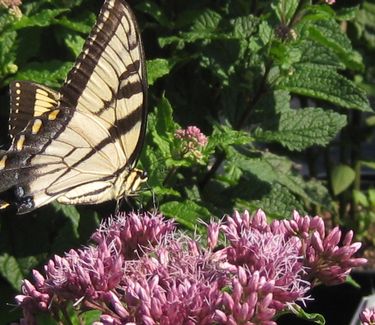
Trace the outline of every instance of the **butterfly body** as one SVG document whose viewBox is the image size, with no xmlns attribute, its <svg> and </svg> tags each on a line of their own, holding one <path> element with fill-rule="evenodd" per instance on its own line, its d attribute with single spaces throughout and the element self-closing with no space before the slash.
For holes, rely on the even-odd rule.
<svg viewBox="0 0 375 325">
<path fill-rule="evenodd" d="M 0 192 L 14 191 L 14 204 L 20 213 L 24 213 L 55 200 L 62 203 L 73 204 L 94 204 L 134 194 L 141 182 L 146 180 L 146 175 L 135 167 L 143 142 L 146 124 L 146 97 L 147 87 L 144 55 L 139 31 L 133 14 L 124 0 L 107 0 L 104 4 L 95 26 L 87 39 L 82 51 L 60 90 L 56 91 L 35 83 L 24 81 L 15 81 L 10 85 L 11 109 L 9 124 L 9 132 L 12 139 L 12 144 L 7 152 L 0 154 Z M 3 201 L 0 208 L 7 206 L 8 202 Z"/>
</svg>

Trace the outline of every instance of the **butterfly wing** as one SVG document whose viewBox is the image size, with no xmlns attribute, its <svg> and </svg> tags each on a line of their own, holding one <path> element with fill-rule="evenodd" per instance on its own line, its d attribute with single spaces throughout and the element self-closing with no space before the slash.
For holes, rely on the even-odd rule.
<svg viewBox="0 0 375 325">
<path fill-rule="evenodd" d="M 18 213 L 24 213 L 55 200 L 65 203 L 97 203 L 122 196 L 134 184 L 127 179 L 134 177 L 133 168 L 142 145 L 145 130 L 146 114 L 145 98 L 146 94 L 146 80 L 142 44 L 134 16 L 126 3 L 121 0 L 106 0 L 96 23 L 85 44 L 83 50 L 58 94 L 44 88 L 47 97 L 55 99 L 58 104 L 43 112 L 34 108 L 24 108 L 21 112 L 25 117 L 23 123 L 18 123 L 16 109 L 11 116 L 13 133 L 13 141 L 9 151 L 0 157 L 0 192 L 14 188 Z M 26 117 L 31 118 L 24 128 Z"/>
<path fill-rule="evenodd" d="M 59 93 L 44 86 L 36 83 L 25 81 L 13 81 L 10 85 L 10 107 L 11 105 L 9 120 L 9 133 L 12 138 L 26 127 L 29 121 L 34 117 L 40 116 L 44 113 L 53 110 L 58 106 L 59 98 Z"/>
</svg>

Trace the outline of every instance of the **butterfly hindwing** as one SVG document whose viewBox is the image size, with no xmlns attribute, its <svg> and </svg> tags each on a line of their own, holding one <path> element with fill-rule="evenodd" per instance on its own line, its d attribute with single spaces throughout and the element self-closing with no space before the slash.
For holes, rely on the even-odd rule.
<svg viewBox="0 0 375 325">
<path fill-rule="evenodd" d="M 106 0 L 100 13 L 97 22 L 85 43 L 83 49 L 60 91 L 56 92 L 43 86 L 27 82 L 16 82 L 11 85 L 11 106 L 10 131 L 13 141 L 9 151 L 0 156 L 0 191 L 13 190 L 16 198 L 15 202 L 19 213 L 24 213 L 55 200 L 60 202 L 73 204 L 80 203 L 91 204 L 118 198 L 134 188 L 136 178 L 142 176 L 139 170 L 133 169 L 143 141 L 146 121 L 146 85 L 145 64 L 139 31 L 133 14 L 124 0 Z"/>
</svg>

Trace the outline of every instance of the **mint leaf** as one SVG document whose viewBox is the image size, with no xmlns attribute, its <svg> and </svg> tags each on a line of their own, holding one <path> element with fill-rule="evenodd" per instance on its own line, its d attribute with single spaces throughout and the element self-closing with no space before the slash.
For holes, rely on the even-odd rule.
<svg viewBox="0 0 375 325">
<path fill-rule="evenodd" d="M 25 28 L 30 27 L 45 27 L 50 25 L 56 22 L 55 18 L 62 13 L 67 12 L 70 10 L 68 9 L 45 9 L 32 16 L 29 16 L 23 15 L 20 20 L 16 21 L 13 25 L 13 28 L 16 30 Z"/>
<path fill-rule="evenodd" d="M 355 70 L 363 70 L 363 64 L 360 55 L 356 52 L 353 51 L 350 40 L 347 35 L 342 32 L 339 25 L 333 20 L 324 20 L 318 21 L 313 24 L 309 27 L 309 37 L 317 42 L 334 51 L 343 63 L 349 68 Z"/>
<path fill-rule="evenodd" d="M 313 145 L 319 145 L 323 146 L 329 143 L 346 124 L 346 116 L 330 111 L 326 111 L 320 108 L 305 108 L 303 109 L 285 111 L 281 113 L 278 130 L 274 131 L 258 129 L 255 133 L 257 139 L 262 140 L 267 142 L 272 141 L 276 141 L 291 150 L 301 151 Z"/>
<path fill-rule="evenodd" d="M 147 73 L 148 83 L 149 85 L 153 85 L 156 80 L 160 78 L 169 73 L 171 68 L 172 68 L 172 65 L 168 60 L 159 58 L 158 59 L 148 60 L 147 63 Z"/>
<path fill-rule="evenodd" d="M 211 217 L 211 213 L 205 207 L 198 204 L 190 200 L 186 200 L 182 202 L 176 201 L 172 201 L 165 203 L 160 206 L 160 211 L 164 214 L 176 220 L 178 223 L 183 225 L 192 230 L 195 229 L 196 224 L 198 219 L 207 219 Z"/>
<path fill-rule="evenodd" d="M 294 93 L 311 97 L 327 101 L 345 108 L 351 108 L 363 111 L 372 111 L 367 98 L 366 93 L 351 81 L 331 69 L 328 69 L 321 66 L 310 64 L 295 64 L 295 69 L 280 83 L 280 87 Z"/>
<path fill-rule="evenodd" d="M 299 0 L 287 0 L 289 1 L 281 0 L 276 0 L 278 1 L 274 1 L 274 2 L 271 6 L 275 12 L 279 20 L 282 24 L 288 25 L 293 17 L 297 9 L 299 4 Z"/>
</svg>

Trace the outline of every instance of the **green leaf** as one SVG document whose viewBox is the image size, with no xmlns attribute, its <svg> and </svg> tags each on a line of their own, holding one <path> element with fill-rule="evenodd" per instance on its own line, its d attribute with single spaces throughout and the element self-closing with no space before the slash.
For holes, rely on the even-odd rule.
<svg viewBox="0 0 375 325">
<path fill-rule="evenodd" d="M 33 62 L 27 65 L 23 70 L 18 72 L 14 78 L 20 80 L 31 80 L 38 83 L 44 84 L 51 87 L 59 88 L 64 80 L 70 69 L 72 68 L 73 64 L 72 62 L 63 62 L 55 60 L 42 63 Z"/>
<path fill-rule="evenodd" d="M 97 310 L 89 310 L 91 311 L 87 311 L 81 314 L 80 315 L 84 317 L 85 324 L 92 324 L 100 319 L 101 312 Z"/>
<path fill-rule="evenodd" d="M 0 39 L 0 80 L 6 78 L 8 75 L 16 73 L 18 69 L 17 65 L 15 63 L 17 47 L 16 39 L 17 37 L 17 33 L 13 31 L 11 32 L 2 33 Z"/>
<path fill-rule="evenodd" d="M 275 11 L 276 15 L 281 23 L 287 25 L 289 24 L 295 13 L 297 9 L 299 4 L 299 0 L 276 0 L 271 6 L 274 11 Z"/>
<path fill-rule="evenodd" d="M 355 70 L 363 70 L 363 65 L 361 57 L 357 52 L 353 51 L 350 39 L 348 38 L 346 34 L 342 32 L 340 27 L 336 21 L 332 19 L 333 20 L 324 20 L 318 21 L 311 25 L 309 29 L 309 38 L 317 42 L 334 51 L 343 63 L 349 68 Z"/>
<path fill-rule="evenodd" d="M 259 18 L 252 15 L 246 15 L 248 16 L 244 16 L 238 17 L 230 21 L 231 24 L 233 29 L 233 37 L 234 37 L 241 40 L 245 40 L 248 38 L 252 37 L 254 33 L 255 33 L 259 23 Z M 266 23 L 267 22 L 262 22 L 264 23 L 262 31 L 267 34 L 271 31 L 269 30 L 265 30 L 266 26 L 269 27 Z"/>
<path fill-rule="evenodd" d="M 67 32 L 63 34 L 63 40 L 67 46 L 72 52 L 72 53 L 75 57 L 79 57 L 78 56 L 82 50 L 85 40 L 84 38 L 76 34 Z"/>
<path fill-rule="evenodd" d="M 320 65 L 326 68 L 339 69 L 344 69 L 345 65 L 334 51 L 327 47 L 317 42 L 311 40 L 303 39 L 295 45 L 299 48 L 302 53 L 300 63 L 307 63 Z"/>
<path fill-rule="evenodd" d="M 92 13 L 89 13 L 88 16 L 80 21 L 76 21 L 69 19 L 66 17 L 62 17 L 58 19 L 56 19 L 55 23 L 76 32 L 87 34 L 90 32 L 96 20 L 96 15 Z"/>
<path fill-rule="evenodd" d="M 192 230 L 194 230 L 198 219 L 207 219 L 211 217 L 211 213 L 203 206 L 199 205 L 195 202 L 188 200 L 182 202 L 176 201 L 172 201 L 165 203 L 160 206 L 160 211 L 167 216 L 174 219 L 179 223 Z"/>
<path fill-rule="evenodd" d="M 248 144 L 254 141 L 254 140 L 247 132 L 234 130 L 228 125 L 214 125 L 214 129 L 212 135 L 208 137 L 207 151 L 213 151 L 215 147 L 219 146 L 221 148 L 225 150 L 228 147 L 237 144 L 239 145 L 244 144 Z"/>
<path fill-rule="evenodd" d="M 178 48 L 183 48 L 186 43 L 192 43 L 201 40 L 205 42 L 216 39 L 224 37 L 219 33 L 218 28 L 220 22 L 222 18 L 217 12 L 207 9 L 199 14 L 197 18 L 193 21 L 192 26 L 189 32 L 185 32 L 181 33 L 177 36 L 162 37 L 158 39 L 159 43 L 161 47 L 175 43 L 177 43 Z"/>
<path fill-rule="evenodd" d="M 325 323 L 326 323 L 324 318 L 321 314 L 315 313 L 308 313 L 302 309 L 303 308 L 296 304 L 293 304 L 292 306 L 291 304 L 289 309 L 297 316 L 302 319 L 304 319 L 319 325 L 325 325 Z"/>
<path fill-rule="evenodd" d="M 56 23 L 56 22 L 55 18 L 59 15 L 65 12 L 69 12 L 69 9 L 45 9 L 40 12 L 34 15 L 29 17 L 25 15 L 22 16 L 20 20 L 16 21 L 13 25 L 13 28 L 16 30 L 25 28 L 30 27 L 45 27 L 50 25 Z"/>
<path fill-rule="evenodd" d="M 291 150 L 301 151 L 313 145 L 318 145 L 323 146 L 329 143 L 346 124 L 346 116 L 330 111 L 326 111 L 320 108 L 304 108 L 304 109 L 284 111 L 280 117 L 278 129 L 277 131 L 262 130 L 260 129 L 256 130 L 256 138 L 265 141 L 275 141 L 280 143 L 284 146 Z"/>
<path fill-rule="evenodd" d="M 357 190 L 353 190 L 353 197 L 355 204 L 364 207 L 369 207 L 369 201 L 366 196 L 365 193 L 362 192 Z"/>
<path fill-rule="evenodd" d="M 362 160 L 361 162 L 360 160 L 361 165 L 368 167 L 375 170 L 375 162 L 373 161 L 366 161 Z"/>
<path fill-rule="evenodd" d="M 375 47 L 375 4 L 370 1 L 365 1 L 361 4 L 361 8 L 357 14 L 354 23 L 358 34 L 363 37 L 366 42 L 367 47 L 374 49 Z"/>
<path fill-rule="evenodd" d="M 359 5 L 355 5 L 357 6 L 349 7 L 343 7 L 336 11 L 336 19 L 342 21 L 346 21 L 353 20 L 358 12 L 360 7 Z"/>
<path fill-rule="evenodd" d="M 268 218 L 275 219 L 289 218 L 291 214 L 292 210 L 296 210 L 301 213 L 305 212 L 304 206 L 302 201 L 295 196 L 288 188 L 279 184 L 275 184 L 271 186 L 271 191 L 264 195 L 263 195 L 261 199 L 257 200 L 246 201 L 242 199 L 236 199 L 235 206 L 236 209 L 241 210 L 247 209 L 248 210 L 255 210 L 260 208 L 265 211 Z"/>
<path fill-rule="evenodd" d="M 79 238 L 79 234 L 78 230 L 80 219 L 80 214 L 76 207 L 73 205 L 68 205 L 62 204 L 55 202 L 53 202 L 53 206 L 57 212 L 61 212 L 65 217 L 71 221 L 72 226 L 72 230 L 76 238 Z"/>
<path fill-rule="evenodd" d="M 23 275 L 21 270 L 22 270 L 18 262 L 15 257 L 11 256 L 6 253 L 3 253 L 0 257 L 0 274 L 11 284 L 13 288 L 17 291 L 20 289 L 21 282 L 23 279 Z"/>
<path fill-rule="evenodd" d="M 221 15 L 218 13 L 210 9 L 207 9 L 198 16 L 193 23 L 191 30 L 192 31 L 198 34 L 202 33 L 208 35 L 216 31 L 218 27 L 221 20 Z M 203 38 L 202 34 L 199 38 Z"/>
<path fill-rule="evenodd" d="M 149 85 L 153 85 L 156 80 L 160 78 L 169 73 L 173 65 L 168 61 L 169 60 L 159 58 L 158 59 L 148 60 L 147 63 L 147 73 L 148 83 Z"/>
<path fill-rule="evenodd" d="M 284 186 L 294 193 L 308 202 L 320 204 L 320 202 L 316 202 L 314 197 L 311 197 L 306 191 L 305 186 L 305 182 L 301 176 L 292 170 L 293 164 L 289 159 L 269 153 L 258 153 L 258 157 L 248 157 L 233 150 L 232 152 L 228 157 L 227 164 L 234 164 L 242 170 L 250 173 L 260 180 L 272 186 L 277 183 Z"/>
<path fill-rule="evenodd" d="M 356 174 L 354 170 L 350 167 L 342 164 L 334 167 L 331 173 L 331 178 L 332 190 L 334 194 L 334 195 L 338 195 L 344 191 L 352 184 L 355 179 Z"/>
<path fill-rule="evenodd" d="M 351 108 L 363 111 L 372 111 L 367 98 L 366 93 L 351 81 L 331 69 L 324 68 L 323 66 L 304 64 L 297 64 L 294 71 L 292 71 L 288 77 L 281 81 L 280 87 L 294 93 L 328 101 L 334 104 L 347 108 Z"/>
<path fill-rule="evenodd" d="M 172 142 L 174 132 L 177 128 L 177 124 L 173 121 L 172 108 L 168 100 L 163 96 L 155 109 L 154 114 L 149 114 L 149 129 L 152 135 L 152 140 L 158 147 L 158 148 L 162 153 L 162 157 L 171 157 L 170 147 L 170 143 Z"/>
</svg>

